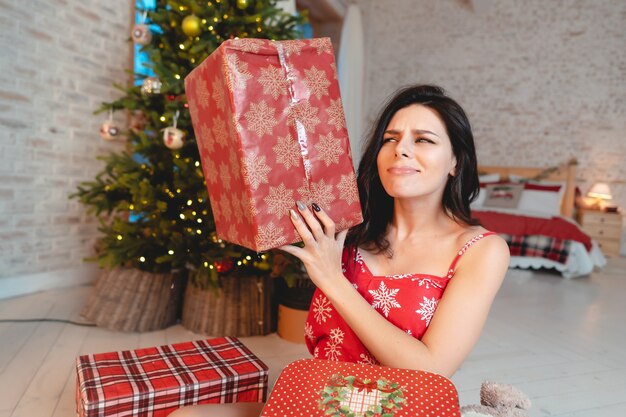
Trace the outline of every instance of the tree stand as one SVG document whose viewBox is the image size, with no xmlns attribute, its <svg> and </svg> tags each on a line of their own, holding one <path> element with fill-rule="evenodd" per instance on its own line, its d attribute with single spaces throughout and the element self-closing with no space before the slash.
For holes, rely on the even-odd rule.
<svg viewBox="0 0 626 417">
<path fill-rule="evenodd" d="M 184 280 L 183 274 L 177 273 L 152 273 L 128 268 L 119 267 L 104 270 L 97 280 L 94 288 L 81 314 L 87 320 L 95 323 L 99 326 L 114 330 L 130 332 L 143 332 L 162 329 L 176 323 L 180 310 Z"/>
<path fill-rule="evenodd" d="M 269 334 L 272 330 L 271 304 L 272 282 L 268 276 L 230 274 L 219 278 L 219 288 L 201 288 L 191 279 L 186 287 L 182 317 L 182 326 L 194 332 L 214 336 L 231 336 L 242 337 Z"/>
</svg>

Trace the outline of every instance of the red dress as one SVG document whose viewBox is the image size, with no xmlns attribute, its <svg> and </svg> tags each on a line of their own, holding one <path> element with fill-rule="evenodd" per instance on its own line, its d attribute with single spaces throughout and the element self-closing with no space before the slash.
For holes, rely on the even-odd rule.
<svg viewBox="0 0 626 417">
<path fill-rule="evenodd" d="M 494 232 L 486 232 L 471 239 L 461 248 L 451 263 L 447 275 L 442 277 L 416 273 L 386 276 L 374 276 L 364 262 L 358 249 L 345 247 L 342 258 L 342 269 L 344 274 L 365 300 L 391 323 L 419 340 L 424 334 L 449 281 L 454 275 L 457 262 L 471 245 Z M 322 292 L 318 288 L 314 294 L 305 326 L 305 338 L 308 349 L 315 358 L 370 364 L 378 364 L 377 360 L 369 352 Z"/>
</svg>

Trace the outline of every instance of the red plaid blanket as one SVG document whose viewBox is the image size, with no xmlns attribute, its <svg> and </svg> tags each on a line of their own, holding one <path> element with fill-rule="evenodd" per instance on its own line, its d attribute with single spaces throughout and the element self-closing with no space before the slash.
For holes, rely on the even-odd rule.
<svg viewBox="0 0 626 417">
<path fill-rule="evenodd" d="M 508 243 L 511 256 L 538 257 L 548 259 L 561 264 L 566 264 L 571 251 L 571 245 L 572 241 L 558 238 L 538 235 L 523 235 L 519 236 L 500 233 L 500 236 Z"/>
<path fill-rule="evenodd" d="M 265 401 L 268 387 L 268 367 L 237 339 L 232 337 L 225 337 L 135 350 L 86 355 L 77 358 L 77 409 L 79 417 L 134 416 L 164 416 L 185 405 L 208 403 L 253 402 Z"/>
</svg>

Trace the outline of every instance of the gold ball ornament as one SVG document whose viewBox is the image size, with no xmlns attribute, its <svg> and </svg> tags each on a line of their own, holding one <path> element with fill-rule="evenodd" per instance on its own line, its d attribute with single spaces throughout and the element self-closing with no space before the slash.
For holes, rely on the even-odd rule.
<svg viewBox="0 0 626 417">
<path fill-rule="evenodd" d="M 189 15 L 183 19 L 182 24 L 182 29 L 185 34 L 190 37 L 198 36 L 202 32 L 201 27 L 201 20 L 197 16 L 193 15 Z"/>
<path fill-rule="evenodd" d="M 236 5 L 237 3 L 237 7 L 241 10 L 245 10 L 249 5 L 249 1 L 247 0 L 237 0 Z"/>
</svg>

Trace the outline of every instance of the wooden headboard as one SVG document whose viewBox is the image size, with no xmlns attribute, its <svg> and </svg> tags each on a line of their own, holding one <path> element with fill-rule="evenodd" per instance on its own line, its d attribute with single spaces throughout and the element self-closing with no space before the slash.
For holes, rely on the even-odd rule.
<svg viewBox="0 0 626 417">
<path fill-rule="evenodd" d="M 572 160 L 558 167 L 548 168 L 511 167 L 497 166 L 479 166 L 479 173 L 484 174 L 499 173 L 501 180 L 508 180 L 510 175 L 518 176 L 529 179 L 539 179 L 549 181 L 561 181 L 565 182 L 565 191 L 561 208 L 561 215 L 568 217 L 573 217 L 574 211 L 576 167 L 578 161 Z"/>
</svg>

